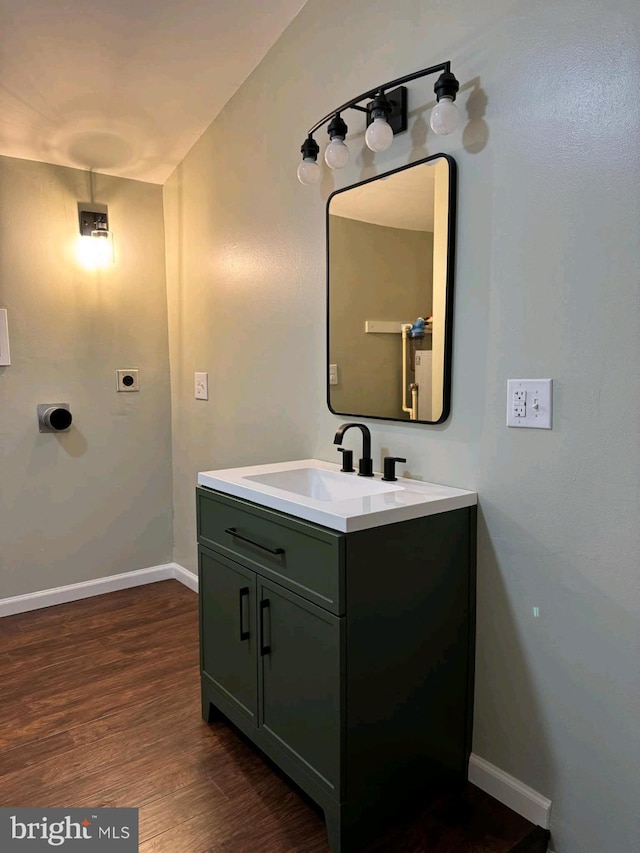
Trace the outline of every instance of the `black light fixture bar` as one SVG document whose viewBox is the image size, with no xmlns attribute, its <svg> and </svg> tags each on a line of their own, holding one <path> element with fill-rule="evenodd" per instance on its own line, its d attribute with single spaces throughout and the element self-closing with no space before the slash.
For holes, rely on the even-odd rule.
<svg viewBox="0 0 640 853">
<path fill-rule="evenodd" d="M 407 88 L 404 84 L 423 77 L 441 72 L 434 85 L 436 105 L 431 113 L 430 126 L 434 133 L 444 135 L 453 132 L 459 124 L 459 112 L 454 102 L 460 85 L 450 70 L 451 63 L 447 61 L 397 78 L 372 88 L 334 109 L 309 129 L 307 137 L 301 148 L 302 161 L 298 166 L 297 175 L 300 182 L 307 185 L 314 184 L 320 180 L 321 172 L 317 162 L 319 147 L 313 136 L 319 129 L 328 124 L 329 142 L 325 148 L 324 159 L 330 169 L 340 169 L 347 165 L 350 151 L 345 143 L 348 127 L 340 115 L 347 110 L 352 109 L 366 113 L 365 145 L 373 152 L 384 152 L 392 143 L 395 135 L 408 129 Z"/>
<path fill-rule="evenodd" d="M 383 92 L 420 78 L 439 72 L 450 72 L 451 62 L 447 61 L 395 79 L 371 89 L 345 103 L 341 106 L 334 109 L 319 121 L 308 131 L 308 136 L 314 133 L 321 127 L 332 119 L 336 114 L 351 108 L 366 112 L 368 112 L 367 108 L 359 106 L 360 102 L 366 99 L 375 97 L 378 93 Z"/>
</svg>

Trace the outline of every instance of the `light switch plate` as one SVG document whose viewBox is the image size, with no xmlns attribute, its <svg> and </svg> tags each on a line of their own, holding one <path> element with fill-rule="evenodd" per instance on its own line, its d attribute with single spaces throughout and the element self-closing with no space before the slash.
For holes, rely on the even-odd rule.
<svg viewBox="0 0 640 853">
<path fill-rule="evenodd" d="M 329 385 L 338 385 L 338 364 L 329 364 Z"/>
<path fill-rule="evenodd" d="M 552 379 L 509 379 L 507 383 L 507 426 L 546 429 L 552 429 Z"/>
<path fill-rule="evenodd" d="M 11 364 L 9 344 L 7 309 L 0 309 L 0 366 L 7 366 Z"/>
<path fill-rule="evenodd" d="M 201 400 L 208 400 L 208 372 L 195 372 L 194 377 L 194 388 L 195 398 Z"/>
</svg>

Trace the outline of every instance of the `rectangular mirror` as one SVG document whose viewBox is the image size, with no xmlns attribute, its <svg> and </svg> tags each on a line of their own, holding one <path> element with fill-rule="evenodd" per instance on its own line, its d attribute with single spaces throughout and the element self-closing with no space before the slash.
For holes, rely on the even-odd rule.
<svg viewBox="0 0 640 853">
<path fill-rule="evenodd" d="M 351 417 L 366 417 L 437 424 L 448 418 L 450 403 L 456 176 L 456 163 L 449 155 L 439 154 L 333 193 L 327 203 L 328 317 L 328 406 L 333 413 Z"/>
</svg>

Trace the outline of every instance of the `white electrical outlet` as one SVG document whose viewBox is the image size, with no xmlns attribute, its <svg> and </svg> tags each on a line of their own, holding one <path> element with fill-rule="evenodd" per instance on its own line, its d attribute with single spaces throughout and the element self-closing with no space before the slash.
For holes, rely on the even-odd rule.
<svg viewBox="0 0 640 853">
<path fill-rule="evenodd" d="M 139 373 L 138 369 L 116 369 L 117 387 L 117 392 L 136 392 L 140 390 L 139 379 Z"/>
<path fill-rule="evenodd" d="M 329 385 L 338 385 L 338 364 L 329 364 Z"/>
<path fill-rule="evenodd" d="M 552 429 L 552 379 L 509 379 L 507 385 L 507 426 L 548 429 Z"/>
<path fill-rule="evenodd" d="M 195 380 L 195 398 L 201 400 L 208 400 L 208 372 L 195 372 L 194 376 Z"/>
</svg>

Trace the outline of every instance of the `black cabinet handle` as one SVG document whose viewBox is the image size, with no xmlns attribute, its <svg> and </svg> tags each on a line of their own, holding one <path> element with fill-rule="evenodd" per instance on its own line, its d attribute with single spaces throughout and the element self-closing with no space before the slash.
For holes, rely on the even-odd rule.
<svg viewBox="0 0 640 853">
<path fill-rule="evenodd" d="M 236 528 L 227 528 L 224 532 L 234 537 L 250 544 L 274 555 L 280 555 L 285 553 L 285 549 L 281 548 L 277 548 L 273 549 L 269 547 L 248 538 L 238 533 Z"/>
<path fill-rule="evenodd" d="M 270 603 L 269 599 L 264 599 L 260 601 L 260 655 L 264 656 L 271 653 L 271 649 L 270 645 L 266 645 L 264 641 L 265 610 L 269 609 Z"/>
<path fill-rule="evenodd" d="M 240 641 L 242 642 L 250 638 L 250 633 L 248 630 L 244 631 L 244 611 L 243 600 L 246 596 L 248 603 L 249 597 L 249 587 L 242 587 L 239 592 L 239 614 L 240 636 Z"/>
</svg>

